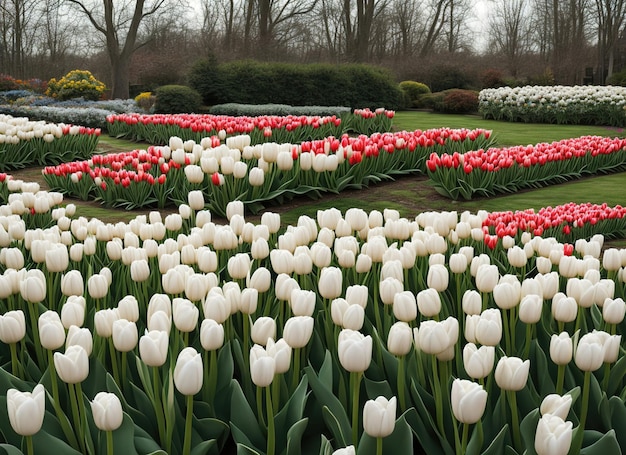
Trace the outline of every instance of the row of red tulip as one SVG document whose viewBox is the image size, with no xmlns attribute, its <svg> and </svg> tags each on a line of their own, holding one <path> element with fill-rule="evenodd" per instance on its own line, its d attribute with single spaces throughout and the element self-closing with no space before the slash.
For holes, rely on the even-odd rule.
<svg viewBox="0 0 626 455">
<path fill-rule="evenodd" d="M 486 196 L 507 192 L 514 192 L 524 188 L 535 187 L 577 178 L 602 172 L 613 172 L 626 168 L 626 140 L 621 138 L 611 138 L 596 136 L 584 136 L 582 137 L 534 145 L 484 149 L 461 153 L 437 155 L 432 154 L 427 162 L 428 173 L 439 192 L 453 199 L 469 199 L 476 194 Z"/>
</svg>

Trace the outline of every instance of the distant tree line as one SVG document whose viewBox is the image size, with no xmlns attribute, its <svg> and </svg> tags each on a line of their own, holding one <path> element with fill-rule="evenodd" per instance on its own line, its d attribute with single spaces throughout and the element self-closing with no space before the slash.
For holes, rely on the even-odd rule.
<svg viewBox="0 0 626 455">
<path fill-rule="evenodd" d="M 108 85 L 111 97 L 128 97 L 129 92 L 174 83 L 185 83 L 189 68 L 200 57 L 221 63 L 246 59 L 295 63 L 365 63 L 384 66 L 393 72 L 399 80 L 415 80 L 429 84 L 440 82 L 444 75 L 460 88 L 481 88 L 486 70 L 497 71 L 509 83 L 603 84 L 626 65 L 624 37 L 626 0 L 487 0 L 488 17 L 477 28 L 471 0 L 0 0 L 0 72 L 20 79 L 58 77 L 75 68 L 88 69 Z"/>
</svg>

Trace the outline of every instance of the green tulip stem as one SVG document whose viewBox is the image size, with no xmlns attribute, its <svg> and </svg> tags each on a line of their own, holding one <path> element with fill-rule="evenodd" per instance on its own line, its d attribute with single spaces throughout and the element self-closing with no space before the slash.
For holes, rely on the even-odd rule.
<svg viewBox="0 0 626 455">
<path fill-rule="evenodd" d="M 209 389 L 209 404 L 215 409 L 215 402 L 214 404 L 216 394 L 218 377 L 217 350 L 211 350 L 209 356 L 210 354 L 210 362 L 208 379 Z"/>
<path fill-rule="evenodd" d="M 34 455 L 34 449 L 33 445 L 32 436 L 25 436 L 26 445 L 27 449 L 27 455 Z"/>
<path fill-rule="evenodd" d="M 486 292 L 482 292 L 482 311 L 485 311 L 488 307 L 488 293 Z"/>
<path fill-rule="evenodd" d="M 610 377 L 610 363 L 606 362 L 604 364 L 604 373 L 602 383 L 602 390 L 607 390 Z"/>
<path fill-rule="evenodd" d="M 352 441 L 356 449 L 357 448 L 358 442 L 359 419 L 360 389 L 360 385 L 363 374 L 362 372 L 351 372 L 350 377 L 351 389 L 353 393 L 352 402 Z"/>
<path fill-rule="evenodd" d="M 564 383 L 565 369 L 566 365 L 558 365 L 557 375 L 556 392 L 557 394 L 562 395 Z"/>
<path fill-rule="evenodd" d="M 516 352 L 516 333 L 517 315 L 516 306 L 508 310 L 508 314 L 510 326 L 511 348 L 511 352 Z"/>
<path fill-rule="evenodd" d="M 291 384 L 291 391 L 294 391 L 298 385 L 299 382 L 301 355 L 302 348 L 294 348 L 293 351 L 293 374 Z"/>
<path fill-rule="evenodd" d="M 72 414 L 73 415 L 74 425 L 76 431 L 78 435 L 78 440 L 82 453 L 86 454 L 85 439 L 84 433 L 82 429 L 82 422 L 80 417 L 79 409 L 77 401 L 76 388 L 75 384 L 68 384 Z"/>
<path fill-rule="evenodd" d="M 435 355 L 432 355 L 433 387 L 433 393 L 435 401 L 436 413 L 436 418 L 438 429 L 441 436 L 445 435 L 444 420 L 444 414 L 442 394 L 441 387 L 441 382 L 439 372 L 439 363 Z"/>
<path fill-rule="evenodd" d="M 455 420 L 453 423 L 454 436 L 455 446 L 455 454 L 458 455 L 463 455 L 464 453 L 461 449 L 461 442 L 459 434 L 458 425 L 458 424 Z"/>
<path fill-rule="evenodd" d="M 564 322 L 562 321 L 558 321 L 557 324 L 558 329 L 558 333 L 560 333 L 564 331 Z"/>
<path fill-rule="evenodd" d="M 509 321 L 510 311 L 505 309 L 502 312 L 502 317 L 503 321 L 502 322 L 504 334 L 505 348 L 505 353 L 508 355 L 513 355 L 511 348 L 511 338 Z"/>
<path fill-rule="evenodd" d="M 185 429 L 183 449 L 182 454 L 185 455 L 189 455 L 191 452 L 192 421 L 193 415 L 193 395 L 186 395 L 186 412 Z"/>
<path fill-rule="evenodd" d="M 281 380 L 282 374 L 276 374 L 273 381 L 271 385 L 272 389 L 272 395 L 273 399 L 272 400 L 274 415 L 278 414 L 280 402 L 280 396 Z"/>
<path fill-rule="evenodd" d="M 463 425 L 462 439 L 461 442 L 461 454 L 465 454 L 466 452 L 468 442 L 469 430 L 469 424 L 465 423 Z"/>
<path fill-rule="evenodd" d="M 31 322 L 31 326 L 37 361 L 37 364 L 43 368 L 45 364 L 45 360 L 40 340 L 39 332 L 38 328 L 39 310 L 39 303 L 31 303 L 28 305 Z"/>
<path fill-rule="evenodd" d="M 262 388 L 258 386 L 256 388 L 256 395 L 257 413 L 257 417 L 259 422 L 261 426 L 265 426 L 265 414 L 263 410 L 263 403 Z"/>
<path fill-rule="evenodd" d="M 580 453 L 582 446 L 584 434 L 586 419 L 588 411 L 590 387 L 590 383 L 591 371 L 584 371 L 584 378 L 582 394 L 582 400 L 581 411 L 579 421 L 579 425 L 573 438 L 572 444 L 571 453 Z"/>
<path fill-rule="evenodd" d="M 76 395 L 78 403 L 79 410 L 79 414 L 81 421 L 82 436 L 85 440 L 88 454 L 94 454 L 95 452 L 93 442 L 91 437 L 91 433 L 88 426 L 87 415 L 83 398 L 83 394 L 81 382 L 75 384 Z"/>
<path fill-rule="evenodd" d="M 18 359 L 17 352 L 16 343 L 10 343 L 11 363 L 12 375 L 20 379 L 24 379 L 22 375 L 21 367 L 20 363 Z"/>
<path fill-rule="evenodd" d="M 383 453 L 383 438 L 379 437 L 377 437 L 376 440 L 376 454 L 378 455 L 382 455 Z"/>
<path fill-rule="evenodd" d="M 114 453 L 113 433 L 112 431 L 106 431 L 107 452 L 107 455 L 113 455 Z"/>
<path fill-rule="evenodd" d="M 405 386 L 405 356 L 398 356 L 398 368 L 397 379 L 398 399 L 400 403 L 400 407 L 402 414 L 406 409 Z"/>
<path fill-rule="evenodd" d="M 517 406 L 516 393 L 515 391 L 506 391 L 509 396 L 509 403 L 511 411 L 511 425 L 513 432 L 513 439 L 516 451 L 520 454 L 522 451 L 522 447 L 520 431 L 519 424 L 519 418 Z"/>
<path fill-rule="evenodd" d="M 56 371 L 53 359 L 53 351 L 47 350 L 48 358 L 49 372 L 52 390 L 53 404 L 58 420 L 69 443 L 73 448 L 78 450 L 79 446 L 71 427 L 61 407 L 59 400 L 59 391 Z"/>
<path fill-rule="evenodd" d="M 109 337 L 109 350 L 111 359 L 111 363 L 113 372 L 113 376 L 117 384 L 121 387 L 119 372 L 117 361 L 117 352 L 114 346 L 112 337 Z"/>
<path fill-rule="evenodd" d="M 271 388 L 270 386 L 265 387 L 266 397 L 267 424 L 267 455 L 274 455 L 275 451 L 275 431 L 274 412 L 272 403 Z"/>
<path fill-rule="evenodd" d="M 244 371 L 249 372 L 250 370 L 250 340 L 251 336 L 250 317 L 248 314 L 242 314 L 243 328 L 243 332 L 242 337 L 243 347 Z"/>
<path fill-rule="evenodd" d="M 127 379 L 126 380 L 127 374 L 127 351 L 126 353 L 125 351 L 121 353 L 121 378 L 122 382 L 121 386 L 122 390 L 126 389 Z"/>
<path fill-rule="evenodd" d="M 526 359 L 529 357 L 531 341 L 532 337 L 533 328 L 532 324 L 527 324 L 526 327 L 526 333 L 525 344 L 523 354 L 523 358 Z"/>
<path fill-rule="evenodd" d="M 154 398 L 155 400 L 153 404 L 154 406 L 160 442 L 162 447 L 165 443 L 166 439 L 165 418 L 163 408 L 161 396 L 162 392 L 161 388 L 159 371 L 159 367 L 151 367 L 153 376 Z"/>
</svg>

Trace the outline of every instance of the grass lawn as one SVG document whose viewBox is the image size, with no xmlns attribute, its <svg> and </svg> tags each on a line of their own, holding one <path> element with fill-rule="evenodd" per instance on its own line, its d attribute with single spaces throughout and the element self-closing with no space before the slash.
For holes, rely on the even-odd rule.
<svg viewBox="0 0 626 455">
<path fill-rule="evenodd" d="M 480 209 L 491 211 L 520 210 L 558 205 L 570 202 L 606 203 L 610 205 L 626 205 L 626 172 L 588 178 L 558 185 L 485 199 L 477 199 L 469 201 L 451 201 L 437 194 L 425 176 L 405 176 L 393 182 L 385 182 L 360 191 L 351 191 L 317 200 L 301 197 L 279 207 L 269 207 L 268 210 L 280 212 L 284 223 L 295 223 L 300 215 L 306 214 L 314 218 L 318 210 L 336 207 L 344 212 L 350 207 L 360 207 L 367 210 L 391 208 L 399 210 L 402 215 L 411 218 L 425 210 L 456 210 L 460 212 L 467 210 L 474 212 Z M 614 128 L 570 125 L 548 125 L 515 123 L 487 120 L 471 115 L 444 115 L 425 112 L 397 112 L 394 121 L 394 130 L 426 129 L 446 126 L 454 128 L 482 128 L 494 130 L 500 146 L 522 144 L 529 144 L 585 135 L 598 135 L 615 136 L 624 133 Z M 88 217 L 96 217 L 104 221 L 129 221 L 139 213 L 146 213 L 150 210 L 131 212 L 107 209 L 90 204 L 79 206 L 79 214 Z M 145 148 L 148 144 L 139 144 L 102 135 L 99 149 L 104 152 Z M 170 211 L 177 210 L 173 206 Z"/>
</svg>

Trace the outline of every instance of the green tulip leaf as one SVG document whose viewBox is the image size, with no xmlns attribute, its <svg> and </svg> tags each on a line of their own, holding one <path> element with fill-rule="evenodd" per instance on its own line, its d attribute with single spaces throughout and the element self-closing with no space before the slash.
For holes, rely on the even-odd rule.
<svg viewBox="0 0 626 455">
<path fill-rule="evenodd" d="M 137 371 L 142 385 L 145 392 L 148 396 L 151 402 L 155 400 L 154 396 L 152 383 L 151 376 L 149 368 L 139 357 L 135 357 Z"/>
<path fill-rule="evenodd" d="M 605 393 L 603 393 L 602 397 L 598 406 L 598 412 L 601 418 L 604 428 L 611 428 L 611 412 L 609 402 L 607 397 Z"/>
<path fill-rule="evenodd" d="M 323 406 L 322 410 L 323 412 L 323 418 L 326 425 L 329 429 L 331 433 L 337 441 L 340 446 L 346 446 L 351 438 L 351 429 L 346 433 L 336 416 L 332 412 L 327 406 Z"/>
<path fill-rule="evenodd" d="M 618 390 L 623 384 L 623 380 L 626 373 L 626 356 L 622 356 L 611 368 L 610 372 L 608 385 L 606 391 L 607 395 L 610 396 L 616 395 Z"/>
<path fill-rule="evenodd" d="M 597 305 L 591 305 L 590 310 L 591 315 L 594 327 L 597 330 L 601 330 L 604 326 L 604 320 L 601 311 Z M 588 330 L 591 331 L 591 329 Z"/>
<path fill-rule="evenodd" d="M 138 455 L 134 444 L 130 445 L 132 440 L 134 443 L 134 434 L 135 426 L 132 419 L 128 414 L 124 413 L 122 424 L 119 428 L 112 432 L 113 440 L 114 453 L 122 453 L 132 455 Z M 107 453 L 105 433 L 103 432 L 99 432 L 99 436 L 97 444 L 97 453 Z"/>
<path fill-rule="evenodd" d="M 533 377 L 533 383 L 536 384 L 539 394 L 543 397 L 555 391 L 555 385 L 550 374 L 544 374 L 549 371 L 547 359 L 545 353 L 541 347 L 537 340 L 533 340 L 531 353 L 532 352 L 533 356 L 531 364 L 534 364 L 533 369 L 534 371 L 538 372 L 537 377 Z"/>
<path fill-rule="evenodd" d="M 219 350 L 218 357 L 218 366 L 217 385 L 216 390 L 219 391 L 229 388 L 234 374 L 234 364 L 230 341 Z"/>
<path fill-rule="evenodd" d="M 165 451 L 161 449 L 160 445 L 143 429 L 135 424 L 134 433 L 134 441 L 135 447 L 138 453 L 143 454 L 167 455 Z"/>
<path fill-rule="evenodd" d="M 407 422 L 403 413 L 396 421 L 393 433 L 387 437 L 383 438 L 383 453 L 392 453 L 400 455 L 409 455 L 413 454 L 413 438 L 411 428 Z M 359 455 L 372 455 L 376 454 L 376 439 L 364 432 L 360 440 L 358 448 Z"/>
<path fill-rule="evenodd" d="M 374 381 L 364 378 L 364 382 L 367 393 L 368 398 L 373 399 L 379 396 L 384 396 L 390 398 L 395 395 L 391 388 L 390 384 L 386 381 Z"/>
<path fill-rule="evenodd" d="M 333 448 L 329 440 L 322 434 L 321 437 L 321 442 L 320 446 L 319 455 L 332 455 L 333 451 Z"/>
<path fill-rule="evenodd" d="M 0 444 L 0 450 L 1 450 L 3 454 L 10 455 L 24 455 L 23 452 L 16 447 L 12 445 L 6 444 Z"/>
<path fill-rule="evenodd" d="M 614 430 L 610 430 L 594 442 L 581 449 L 580 455 L 595 455 L 599 454 L 606 455 L 621 455 L 622 452 Z M 585 440 L 587 436 L 590 431 L 585 431 Z M 598 434 L 596 431 L 592 433 Z"/>
<path fill-rule="evenodd" d="M 286 455 L 299 455 L 303 453 L 302 446 L 302 439 L 305 433 L 307 426 L 308 422 L 308 418 L 304 418 L 299 421 L 292 426 L 287 433 Z"/>
<path fill-rule="evenodd" d="M 202 440 L 215 440 L 219 450 L 225 444 L 229 434 L 230 428 L 227 423 L 215 418 L 210 418 L 196 419 L 194 415 L 193 429 L 198 433 L 198 437 Z M 194 406 L 195 409 L 197 402 Z"/>
<path fill-rule="evenodd" d="M 505 449 L 505 442 L 506 436 L 508 432 L 508 424 L 505 424 L 504 426 L 490 444 L 484 452 L 482 452 L 482 455 L 500 455 L 504 453 Z"/>
<path fill-rule="evenodd" d="M 241 443 L 237 443 L 237 455 L 262 455 L 262 453 L 255 450 Z"/>
<path fill-rule="evenodd" d="M 255 415 L 243 393 L 243 391 L 237 381 L 233 379 L 232 382 L 231 409 L 231 425 L 234 439 L 236 443 L 243 442 L 244 444 L 248 443 L 255 447 L 264 447 L 266 444 L 266 440 Z M 239 430 L 236 433 L 235 429 Z"/>
<path fill-rule="evenodd" d="M 33 445 L 35 453 L 50 453 L 68 455 L 78 455 L 81 453 L 71 448 L 67 443 L 45 431 L 39 431 L 37 434 L 33 435 Z"/>
<path fill-rule="evenodd" d="M 436 425 L 421 396 L 428 396 L 425 390 L 423 395 L 416 388 L 420 386 L 413 381 L 411 390 L 415 407 L 410 409 L 405 413 L 405 417 L 415 435 L 427 453 L 441 453 L 443 448 L 443 453 L 452 454 L 455 452 L 446 439 L 439 434 Z"/>
<path fill-rule="evenodd" d="M 480 423 L 473 426 L 475 427 L 471 431 L 471 435 L 467 446 L 465 455 L 479 455 L 483 447 L 484 439 L 483 425 Z"/>
<path fill-rule="evenodd" d="M 537 426 L 541 416 L 540 415 L 539 409 L 535 409 L 535 410 L 527 414 L 522 421 L 520 425 L 520 429 L 522 438 L 525 446 L 527 455 L 536 455 L 536 452 L 534 448 L 534 443 Z"/>
<path fill-rule="evenodd" d="M 610 410 L 611 414 L 611 427 L 615 430 L 617 439 L 621 447 L 626 447 L 626 407 L 623 401 L 618 397 L 614 396 L 609 399 Z"/>
<path fill-rule="evenodd" d="M 219 452 L 216 441 L 214 440 L 207 440 L 203 441 L 192 448 L 191 455 L 207 455 L 212 453 L 217 455 Z"/>
<path fill-rule="evenodd" d="M 306 402 L 306 394 L 308 383 L 306 375 L 301 379 L 300 383 L 290 398 L 284 406 L 275 416 L 276 435 L 277 447 L 282 447 L 287 444 L 288 436 L 288 431 L 290 431 L 291 427 L 302 419 Z"/>
</svg>

